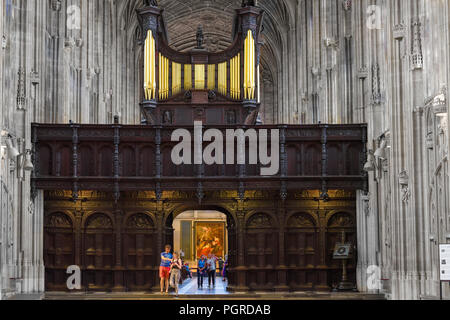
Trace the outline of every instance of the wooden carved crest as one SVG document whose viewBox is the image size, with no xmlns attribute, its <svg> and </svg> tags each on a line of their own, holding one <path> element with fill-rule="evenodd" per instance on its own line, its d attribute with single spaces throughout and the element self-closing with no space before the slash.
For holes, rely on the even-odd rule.
<svg viewBox="0 0 450 320">
<path fill-rule="evenodd" d="M 150 229 L 154 227 L 154 226 L 153 222 L 151 218 L 145 214 L 139 213 L 141 214 L 136 214 L 130 217 L 127 222 L 127 227 L 131 228 L 140 229 Z"/>
<path fill-rule="evenodd" d="M 50 227 L 63 228 L 70 228 L 72 227 L 72 223 L 70 219 L 66 214 L 62 213 L 55 213 L 50 215 L 47 219 L 47 221 L 46 226 Z"/>
<path fill-rule="evenodd" d="M 261 228 L 272 227 L 272 219 L 267 215 L 262 213 L 258 213 L 258 214 L 253 215 L 248 222 L 247 226 L 250 228 Z"/>
<path fill-rule="evenodd" d="M 103 214 L 98 214 L 96 215 L 95 215 L 89 219 L 87 224 L 87 228 L 96 229 L 108 228 L 112 228 L 112 222 L 110 218 Z"/>
<path fill-rule="evenodd" d="M 339 214 L 335 214 L 330 220 L 328 226 L 331 227 L 336 228 L 349 227 L 353 227 L 354 225 L 354 221 L 352 217 L 349 214 L 345 213 L 337 213 Z"/>
<path fill-rule="evenodd" d="M 288 221 L 288 227 L 299 228 L 312 227 L 316 226 L 313 220 L 310 216 L 306 214 L 300 213 L 301 214 L 296 214 L 291 217 Z"/>
</svg>

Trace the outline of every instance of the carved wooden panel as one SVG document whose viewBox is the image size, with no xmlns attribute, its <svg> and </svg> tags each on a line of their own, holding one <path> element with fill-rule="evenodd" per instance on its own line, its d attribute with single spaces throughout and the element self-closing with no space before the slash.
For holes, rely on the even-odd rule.
<svg viewBox="0 0 450 320">
<path fill-rule="evenodd" d="M 67 276 L 66 271 L 69 266 L 75 264 L 74 247 L 74 234 L 73 223 L 71 219 L 67 214 L 60 212 L 55 212 L 45 215 L 44 240 L 44 246 L 45 250 L 44 255 L 44 261 L 46 268 L 45 276 L 46 278 L 46 290 L 64 290 L 67 288 L 66 284 Z"/>
<path fill-rule="evenodd" d="M 152 269 L 158 265 L 157 257 L 158 255 L 156 245 L 155 225 L 150 215 L 143 213 L 136 213 L 127 218 L 123 235 L 123 263 L 126 269 L 133 272 L 126 272 L 125 281 L 126 287 L 132 290 L 143 290 L 151 288 L 154 283 L 154 273 Z"/>
<path fill-rule="evenodd" d="M 288 282 L 293 289 L 312 289 L 318 284 L 318 280 L 316 269 L 319 264 L 319 230 L 314 217 L 309 213 L 295 213 L 289 217 L 286 227 L 285 245 L 286 255 L 286 265 L 291 270 L 288 274 Z"/>
<path fill-rule="evenodd" d="M 123 291 L 137 290 L 142 291 L 158 290 L 158 278 L 159 254 L 165 243 L 173 244 L 173 220 L 174 210 L 181 205 L 199 209 L 226 208 L 228 234 L 229 278 L 229 289 L 270 291 L 279 286 L 285 290 L 329 290 L 339 282 L 342 274 L 342 262 L 331 259 L 335 243 L 341 241 L 342 231 L 345 231 L 346 241 L 356 245 L 356 227 L 354 193 L 340 190 L 329 190 L 330 200 L 318 206 L 327 206 L 319 211 L 317 202 L 311 200 L 318 196 L 320 191 L 309 190 L 292 194 L 277 208 L 273 198 L 276 193 L 258 190 L 245 192 L 246 201 L 242 204 L 242 219 L 236 217 L 236 192 L 212 192 L 205 189 L 205 197 L 201 205 L 193 192 L 179 191 L 163 192 L 162 212 L 157 215 L 153 212 L 141 211 L 137 207 L 155 210 L 155 192 L 144 192 L 122 193 L 117 205 L 122 210 L 115 210 L 111 207 L 113 195 L 107 192 L 81 191 L 82 205 L 86 210 L 79 210 L 80 200 L 75 205 L 71 198 L 71 191 L 46 192 L 45 199 L 46 214 L 45 219 L 44 251 L 46 278 L 46 290 L 66 290 L 67 270 L 68 265 L 80 265 L 82 272 L 82 289 L 106 291 L 114 290 Z M 356 259 L 354 255 L 347 268 L 350 280 L 355 282 Z M 286 216 L 282 220 L 278 210 L 285 210 Z M 297 211 L 292 208 L 303 207 Z"/>
<path fill-rule="evenodd" d="M 245 239 L 245 262 L 249 269 L 247 276 L 247 286 L 253 289 L 267 289 L 275 283 L 274 274 L 264 271 L 267 268 L 273 268 L 277 263 L 278 233 L 276 229 L 276 225 L 274 219 L 269 215 L 265 213 L 257 213 L 253 215 L 247 220 Z"/>
<path fill-rule="evenodd" d="M 113 278 L 112 269 L 114 265 L 114 259 L 115 253 L 114 240 L 115 240 L 113 232 L 114 228 L 112 219 L 108 215 L 101 213 L 95 213 L 87 219 L 83 232 L 83 262 L 86 271 L 84 275 L 87 287 L 96 290 L 112 288 L 113 282 Z"/>
</svg>

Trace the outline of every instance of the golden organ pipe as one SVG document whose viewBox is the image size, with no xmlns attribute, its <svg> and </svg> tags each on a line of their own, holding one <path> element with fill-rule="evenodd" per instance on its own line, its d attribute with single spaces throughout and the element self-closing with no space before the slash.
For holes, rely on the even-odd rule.
<svg viewBox="0 0 450 320">
<path fill-rule="evenodd" d="M 188 64 L 184 65 L 184 89 L 187 90 L 191 90 L 192 88 L 192 65 Z"/>
<path fill-rule="evenodd" d="M 164 71 L 163 58 L 161 54 L 159 54 L 159 72 L 160 70 L 159 77 L 159 99 L 162 100 L 164 96 Z"/>
<path fill-rule="evenodd" d="M 148 66 L 149 62 L 148 53 L 148 46 L 149 48 L 148 41 L 148 35 L 147 38 L 145 42 L 144 51 L 144 89 L 145 99 L 149 100 L 148 95 L 148 84 L 149 79 L 148 74 Z"/>
<path fill-rule="evenodd" d="M 172 63 L 172 95 L 176 95 L 176 94 L 180 93 L 181 89 L 181 64 L 173 62 Z"/>
<path fill-rule="evenodd" d="M 145 98 L 148 100 L 155 98 L 156 88 L 156 72 L 155 68 L 156 64 L 155 58 L 155 42 L 151 30 L 148 30 L 147 37 L 145 42 L 144 53 L 144 86 Z"/>
<path fill-rule="evenodd" d="M 251 62 L 250 66 L 251 80 L 252 87 L 251 88 L 251 99 L 254 99 L 255 95 L 255 45 L 253 37 L 251 37 L 251 46 L 250 50 L 251 54 Z"/>
<path fill-rule="evenodd" d="M 247 100 L 248 94 L 248 76 L 249 78 L 248 69 L 249 62 L 248 43 L 248 39 L 249 41 L 248 35 L 244 43 L 244 86 L 244 95 Z"/>
<path fill-rule="evenodd" d="M 237 69 L 238 79 L 237 85 L 238 89 L 238 99 L 242 98 L 241 97 L 241 86 L 240 88 L 241 83 L 240 79 L 241 77 L 240 73 L 241 69 L 241 63 L 240 54 L 239 52 L 238 57 Z"/>
<path fill-rule="evenodd" d="M 215 88 L 215 65 L 208 65 L 208 89 L 210 90 L 214 90 Z"/>
<path fill-rule="evenodd" d="M 160 55 L 160 93 L 159 98 L 162 99 L 164 98 L 164 64 L 164 60 L 162 55 Z"/>
<path fill-rule="evenodd" d="M 165 58 L 165 97 L 167 100 L 169 93 L 169 63 L 168 58 Z"/>
<path fill-rule="evenodd" d="M 232 60 L 232 72 L 231 76 L 233 80 L 232 89 L 233 93 L 232 95 L 232 99 L 236 99 L 236 57 L 233 57 Z"/>
<path fill-rule="evenodd" d="M 230 87 L 231 85 L 230 91 L 232 99 L 234 99 L 234 88 L 235 90 L 234 83 L 234 65 L 234 58 L 232 58 L 230 64 Z"/>
<path fill-rule="evenodd" d="M 241 98 L 240 97 L 240 54 L 238 54 L 238 55 L 232 58 L 230 62 L 230 83 L 231 87 L 230 90 L 231 94 L 231 98 L 236 100 Z"/>
<path fill-rule="evenodd" d="M 245 72 L 244 77 L 244 98 L 249 100 L 254 99 L 255 91 L 255 44 L 251 30 L 248 30 L 247 37 L 245 41 L 244 48 L 244 53 L 245 57 L 244 68 Z"/>
<path fill-rule="evenodd" d="M 206 89 L 205 88 L 205 65 L 200 65 L 196 64 L 195 67 L 195 89 L 200 90 Z"/>
<path fill-rule="evenodd" d="M 159 56 L 159 87 L 159 99 L 163 100 L 168 98 L 169 96 L 169 60 L 160 53 Z"/>
<path fill-rule="evenodd" d="M 177 66 L 177 73 L 178 89 L 178 93 L 181 92 L 181 85 L 182 87 L 181 80 L 181 64 L 178 63 Z"/>
<path fill-rule="evenodd" d="M 221 95 L 226 95 L 227 93 L 227 62 L 223 62 L 218 65 L 218 71 L 219 75 L 218 76 L 219 81 L 218 82 L 219 93 L 223 94 Z"/>
<path fill-rule="evenodd" d="M 230 94 L 232 99 L 236 98 L 235 97 L 235 58 L 233 57 L 230 61 Z"/>
</svg>

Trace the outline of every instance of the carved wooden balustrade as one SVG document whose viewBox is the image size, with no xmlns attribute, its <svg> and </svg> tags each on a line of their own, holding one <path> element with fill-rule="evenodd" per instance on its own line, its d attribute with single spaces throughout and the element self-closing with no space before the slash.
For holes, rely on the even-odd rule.
<svg viewBox="0 0 450 320">
<path fill-rule="evenodd" d="M 179 142 L 171 142 L 171 135 L 177 126 L 156 127 L 152 126 L 99 125 L 59 125 L 33 124 L 33 135 L 36 169 L 34 173 L 33 186 L 39 189 L 50 190 L 73 190 L 76 196 L 78 190 L 95 190 L 112 192 L 146 190 L 198 190 L 199 186 L 208 190 L 237 190 L 243 185 L 244 189 L 284 190 L 311 190 L 346 189 L 350 190 L 365 189 L 366 177 L 363 167 L 366 156 L 366 126 L 360 125 L 263 126 L 232 127 L 220 126 L 214 127 L 225 133 L 226 129 L 273 129 L 280 129 L 280 168 L 278 174 L 271 176 L 260 176 L 260 165 L 174 165 L 171 160 L 172 148 Z M 188 130 L 193 133 L 193 127 L 182 127 Z M 246 143 L 246 154 L 248 160 L 248 143 Z M 205 125 L 204 130 L 211 128 Z"/>
</svg>

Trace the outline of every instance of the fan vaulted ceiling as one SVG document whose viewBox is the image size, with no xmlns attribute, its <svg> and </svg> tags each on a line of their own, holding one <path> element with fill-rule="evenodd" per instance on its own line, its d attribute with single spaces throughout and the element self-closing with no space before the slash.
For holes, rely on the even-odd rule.
<svg viewBox="0 0 450 320">
<path fill-rule="evenodd" d="M 203 26 L 205 45 L 209 51 L 221 51 L 228 47 L 231 43 L 232 24 L 235 10 L 241 7 L 242 0 L 158 0 L 159 6 L 164 9 L 164 16 L 167 26 L 170 45 L 177 50 L 184 51 L 194 48 L 196 30 L 199 25 Z M 280 63 L 281 51 L 283 47 L 282 39 L 284 34 L 289 31 L 295 18 L 290 15 L 296 10 L 290 10 L 291 0 L 260 0 L 257 5 L 265 10 L 265 15 L 263 37 L 262 60 L 269 64 Z M 126 28 L 136 25 L 135 9 L 143 6 L 143 0 L 126 0 L 118 2 Z"/>
</svg>

